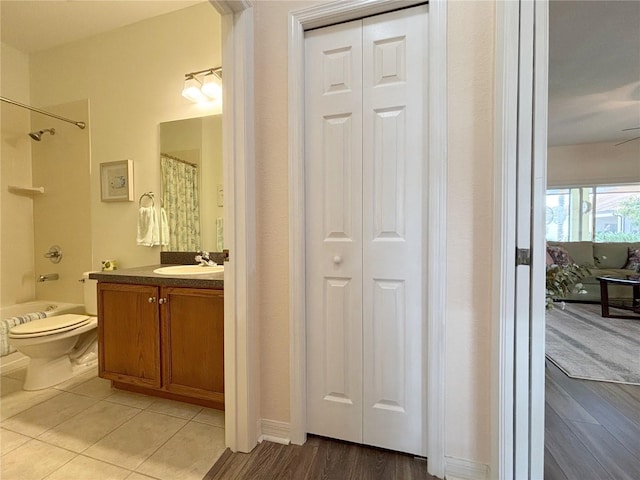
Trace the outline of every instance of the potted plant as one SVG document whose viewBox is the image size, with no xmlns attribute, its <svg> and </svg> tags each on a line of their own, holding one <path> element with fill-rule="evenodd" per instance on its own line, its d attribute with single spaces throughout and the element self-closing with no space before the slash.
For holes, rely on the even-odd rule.
<svg viewBox="0 0 640 480">
<path fill-rule="evenodd" d="M 585 294 L 587 293 L 580 281 L 590 274 L 590 270 L 586 267 L 575 264 L 560 265 L 554 264 L 549 264 L 546 269 L 546 309 L 552 309 L 555 301 L 565 297 L 571 293 L 576 293 Z"/>
</svg>

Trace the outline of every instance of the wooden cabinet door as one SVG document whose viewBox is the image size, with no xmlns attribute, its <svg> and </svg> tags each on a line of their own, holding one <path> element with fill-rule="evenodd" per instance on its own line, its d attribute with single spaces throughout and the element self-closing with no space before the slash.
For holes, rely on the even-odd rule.
<svg viewBox="0 0 640 480">
<path fill-rule="evenodd" d="M 224 407 L 224 290 L 218 290 L 165 287 L 161 289 L 161 310 L 163 365 L 163 388 L 167 391 L 178 394 L 212 400 L 216 402 L 219 409 Z"/>
<path fill-rule="evenodd" d="M 99 372 L 100 377 L 139 386 L 160 387 L 161 383 L 160 339 L 160 329 L 158 309 L 158 288 L 153 286 L 100 283 L 98 285 Z"/>
</svg>

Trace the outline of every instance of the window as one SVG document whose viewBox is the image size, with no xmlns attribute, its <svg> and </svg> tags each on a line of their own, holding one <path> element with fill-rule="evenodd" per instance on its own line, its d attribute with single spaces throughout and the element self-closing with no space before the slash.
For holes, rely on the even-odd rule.
<svg viewBox="0 0 640 480">
<path fill-rule="evenodd" d="M 553 241 L 576 241 L 621 242 L 640 241 L 640 184 L 612 186 L 587 186 L 549 189 L 546 196 L 546 239 Z"/>
</svg>

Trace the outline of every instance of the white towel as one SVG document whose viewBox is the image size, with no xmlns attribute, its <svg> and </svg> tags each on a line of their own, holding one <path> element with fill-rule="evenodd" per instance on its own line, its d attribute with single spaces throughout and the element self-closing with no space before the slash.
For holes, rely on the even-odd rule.
<svg viewBox="0 0 640 480">
<path fill-rule="evenodd" d="M 9 343 L 8 336 L 10 329 L 14 327 L 34 320 L 47 318 L 47 312 L 31 312 L 23 315 L 0 320 L 0 356 L 4 356 L 17 350 Z"/>
<path fill-rule="evenodd" d="M 137 245 L 150 246 L 159 245 L 159 228 L 156 211 L 154 207 L 140 207 L 138 216 L 137 239 Z"/>
<path fill-rule="evenodd" d="M 161 245 L 168 245 L 169 241 L 170 233 L 168 220 L 167 215 L 165 210 L 162 206 L 160 210 L 161 240 Z"/>
</svg>

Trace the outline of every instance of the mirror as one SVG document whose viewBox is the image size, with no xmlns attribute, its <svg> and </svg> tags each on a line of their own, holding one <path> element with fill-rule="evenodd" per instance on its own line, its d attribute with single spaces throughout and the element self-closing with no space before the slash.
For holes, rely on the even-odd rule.
<svg viewBox="0 0 640 480">
<path fill-rule="evenodd" d="M 161 123 L 160 128 L 161 203 L 162 207 L 161 215 L 166 215 L 166 226 L 161 233 L 163 246 L 162 251 L 223 251 L 223 201 L 222 142 L 222 115 L 215 115 Z"/>
</svg>

